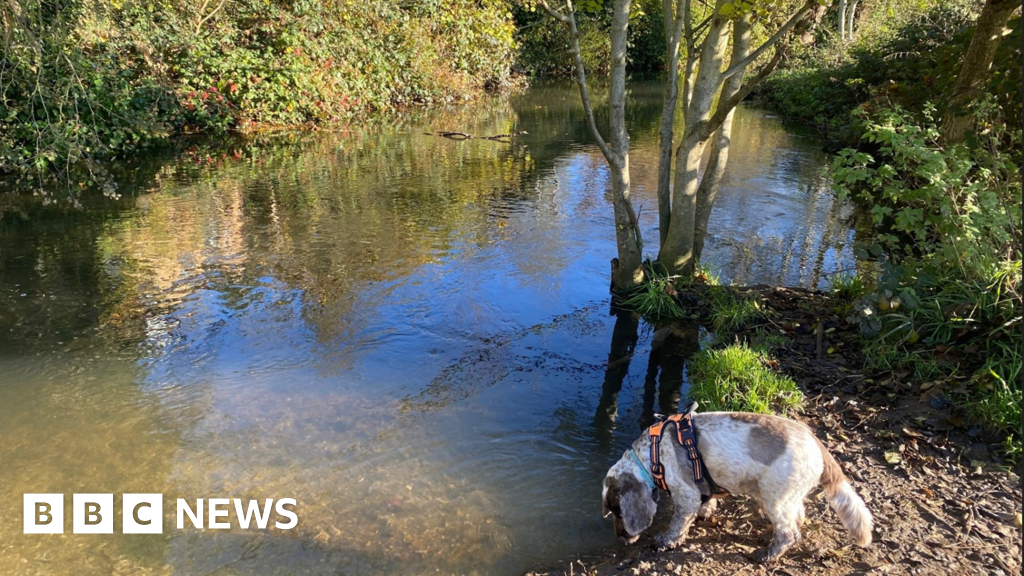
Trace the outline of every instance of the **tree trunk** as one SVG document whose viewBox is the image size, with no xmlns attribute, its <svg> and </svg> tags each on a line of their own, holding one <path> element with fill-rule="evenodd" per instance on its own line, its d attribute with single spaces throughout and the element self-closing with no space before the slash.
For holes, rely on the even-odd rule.
<svg viewBox="0 0 1024 576">
<path fill-rule="evenodd" d="M 988 0 L 980 15 L 969 47 L 963 61 L 953 94 L 943 118 L 942 129 L 942 141 L 947 144 L 954 144 L 962 141 L 973 120 L 969 112 L 964 109 L 968 103 L 979 95 L 990 75 L 990 69 L 1002 37 L 1006 34 L 1006 23 L 1015 10 L 1021 6 L 1020 0 Z"/>
<path fill-rule="evenodd" d="M 611 64 L 609 94 L 610 118 L 610 147 L 614 157 L 609 159 L 612 177 L 613 201 L 619 264 L 618 269 L 612 280 L 613 290 L 618 291 L 627 290 L 643 282 L 642 255 L 642 238 L 637 218 L 630 201 L 629 138 L 625 123 L 625 93 L 627 37 L 631 0 L 615 0 L 611 34 Z"/>
<path fill-rule="evenodd" d="M 676 152 L 672 205 L 672 214 L 668 232 L 658 257 L 660 263 L 672 274 L 687 276 L 692 274 L 697 191 L 699 182 L 700 161 L 707 138 L 699 126 L 710 120 L 712 107 L 721 80 L 723 60 L 728 38 L 726 32 L 730 21 L 720 15 L 722 0 L 718 0 L 715 9 L 715 16 L 711 23 L 703 44 L 698 69 L 691 93 L 689 106 L 684 116 L 684 133 L 682 142 Z"/>
<path fill-rule="evenodd" d="M 732 123 L 735 109 L 728 112 L 721 126 L 712 138 L 709 159 L 697 192 L 694 241 L 694 259 L 700 262 L 710 216 L 718 190 L 728 162 Z M 748 14 L 734 21 L 732 57 L 729 65 L 738 64 L 749 55 L 751 39 L 751 22 Z M 721 99 L 728 99 L 737 94 L 742 86 L 745 73 L 745 69 L 727 78 L 722 89 Z"/>
<path fill-rule="evenodd" d="M 815 40 L 815 29 L 827 11 L 827 5 L 817 4 L 814 8 L 810 17 L 809 26 L 801 32 L 801 36 L 800 43 L 807 46 L 814 44 Z"/>
<path fill-rule="evenodd" d="M 618 257 L 612 260 L 612 272 L 611 285 L 613 291 L 623 291 L 631 289 L 643 281 L 642 254 L 642 235 L 636 214 L 630 202 L 629 138 L 625 125 L 625 74 L 628 24 L 631 0 L 615 0 L 611 31 L 611 64 L 609 97 L 610 119 L 610 140 L 606 142 L 596 124 L 590 99 L 579 40 L 579 33 L 571 0 L 565 0 L 566 13 L 556 11 L 544 0 L 537 0 L 539 4 L 554 18 L 569 28 L 577 82 L 589 129 L 609 166 L 612 180 L 613 207 Z"/>
<path fill-rule="evenodd" d="M 728 42 L 726 32 L 729 21 L 720 15 L 722 6 L 727 0 L 718 0 L 708 30 L 702 43 L 698 72 L 689 95 L 689 102 L 684 113 L 684 135 L 675 156 L 675 180 L 673 184 L 671 219 L 668 232 L 657 259 L 672 274 L 688 276 L 693 272 L 700 161 L 705 144 L 715 131 L 719 129 L 733 108 L 780 63 L 785 50 L 779 44 L 788 34 L 800 29 L 811 13 L 816 0 L 809 0 L 797 9 L 779 29 L 755 50 L 722 71 L 722 63 Z M 720 98 L 712 115 L 713 104 L 724 81 L 744 71 L 746 67 L 774 46 L 777 50 L 771 61 L 730 97 Z M 688 46 L 693 43 L 688 39 Z"/>
<path fill-rule="evenodd" d="M 838 7 L 838 30 L 841 41 L 846 41 L 847 2 L 847 0 L 839 0 Z"/>
<path fill-rule="evenodd" d="M 847 22 L 846 29 L 847 39 L 851 41 L 854 40 L 854 29 L 855 15 L 859 0 L 852 0 L 847 9 Z"/>
<path fill-rule="evenodd" d="M 659 215 L 659 247 L 663 244 L 667 235 L 671 216 L 671 166 L 674 135 L 674 118 L 678 100 L 678 66 L 680 41 L 683 24 L 688 16 L 689 4 L 688 0 L 677 0 L 674 18 L 672 0 L 664 0 L 663 5 L 664 11 L 666 42 L 666 63 L 668 70 L 659 136 L 660 151 L 657 195 Z"/>
</svg>

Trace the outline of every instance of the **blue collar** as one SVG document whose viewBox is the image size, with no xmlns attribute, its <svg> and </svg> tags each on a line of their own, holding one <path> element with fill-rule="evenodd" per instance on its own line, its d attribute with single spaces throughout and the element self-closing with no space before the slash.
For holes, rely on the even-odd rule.
<svg viewBox="0 0 1024 576">
<path fill-rule="evenodd" d="M 652 490 L 656 489 L 656 485 L 653 480 L 650 474 L 632 447 L 631 447 L 629 451 L 631 455 L 637 464 L 639 466 L 643 476 L 649 486 Z"/>
</svg>

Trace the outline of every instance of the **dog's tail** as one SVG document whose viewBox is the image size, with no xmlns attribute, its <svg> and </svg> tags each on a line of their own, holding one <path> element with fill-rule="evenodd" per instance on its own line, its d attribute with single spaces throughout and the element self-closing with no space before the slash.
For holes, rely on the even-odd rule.
<svg viewBox="0 0 1024 576">
<path fill-rule="evenodd" d="M 859 546 L 868 546 L 872 540 L 873 518 L 863 501 L 854 490 L 836 460 L 819 440 L 818 444 L 824 460 L 824 467 L 821 477 L 821 483 L 828 502 L 838 515 L 842 523 Z"/>
</svg>

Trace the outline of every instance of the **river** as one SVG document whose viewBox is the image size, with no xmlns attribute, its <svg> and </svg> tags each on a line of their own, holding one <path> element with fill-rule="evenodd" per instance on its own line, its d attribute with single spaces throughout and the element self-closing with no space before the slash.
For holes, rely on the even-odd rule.
<svg viewBox="0 0 1024 576">
<path fill-rule="evenodd" d="M 650 359 L 650 328 L 612 342 L 616 318 L 609 314 L 608 273 L 615 246 L 606 166 L 587 134 L 578 94 L 570 83 L 545 83 L 513 96 L 363 127 L 216 141 L 197 140 L 178 154 L 154 155 L 123 169 L 120 200 L 90 199 L 81 210 L 16 201 L 0 211 L 0 469 L 0 574 L 515 574 L 616 546 L 611 525 L 601 518 L 600 481 L 652 410 L 670 411 L 684 382 L 685 360 Z M 828 273 L 853 266 L 853 210 L 835 200 L 820 170 L 827 160 L 814 137 L 754 106 L 738 108 L 728 173 L 711 219 L 705 261 L 727 282 L 822 287 Z M 176 530 L 174 498 L 295 498 L 298 524 L 293 530 Z M 70 534 L 72 493 L 134 493 L 164 494 L 164 529 L 161 535 L 120 535 L 120 508 L 113 535 Z M 628 104 L 635 200 L 648 242 L 657 238 L 655 189 L 660 85 L 635 81 Z M 22 535 L 22 493 L 63 493 L 66 529 L 64 536 Z M 456 141 L 423 133 L 450 129 L 480 135 L 527 131 L 509 143 L 477 139 Z"/>
</svg>

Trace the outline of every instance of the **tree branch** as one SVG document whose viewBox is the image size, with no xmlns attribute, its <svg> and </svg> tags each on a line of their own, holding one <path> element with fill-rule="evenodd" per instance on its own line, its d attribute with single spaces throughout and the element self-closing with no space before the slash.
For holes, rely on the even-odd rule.
<svg viewBox="0 0 1024 576">
<path fill-rule="evenodd" d="M 538 4 L 543 8 L 554 18 L 558 21 L 568 24 L 571 17 L 556 11 L 545 1 L 547 0 L 538 0 Z"/>
<path fill-rule="evenodd" d="M 699 130 L 700 140 L 706 140 L 721 126 L 729 112 L 734 108 L 779 65 L 785 55 L 785 46 L 780 46 L 776 51 L 771 61 L 737 91 L 734 95 L 719 103 L 715 112 L 709 120 L 696 124 L 690 133 L 695 133 Z"/>
<path fill-rule="evenodd" d="M 776 33 L 755 50 L 746 58 L 728 68 L 721 76 L 720 82 L 724 82 L 725 79 L 744 69 L 782 39 L 791 30 L 813 10 L 816 0 L 807 0 L 803 6 L 795 13 L 789 19 Z"/>
<path fill-rule="evenodd" d="M 566 6 L 569 12 L 564 21 L 569 26 L 576 71 L 576 78 L 590 131 L 606 160 L 620 169 L 624 161 L 616 153 L 611 150 L 597 127 L 590 99 L 579 40 L 579 34 L 575 18 L 575 12 L 570 0 L 566 0 Z M 545 0 L 538 0 L 545 5 Z"/>
</svg>

